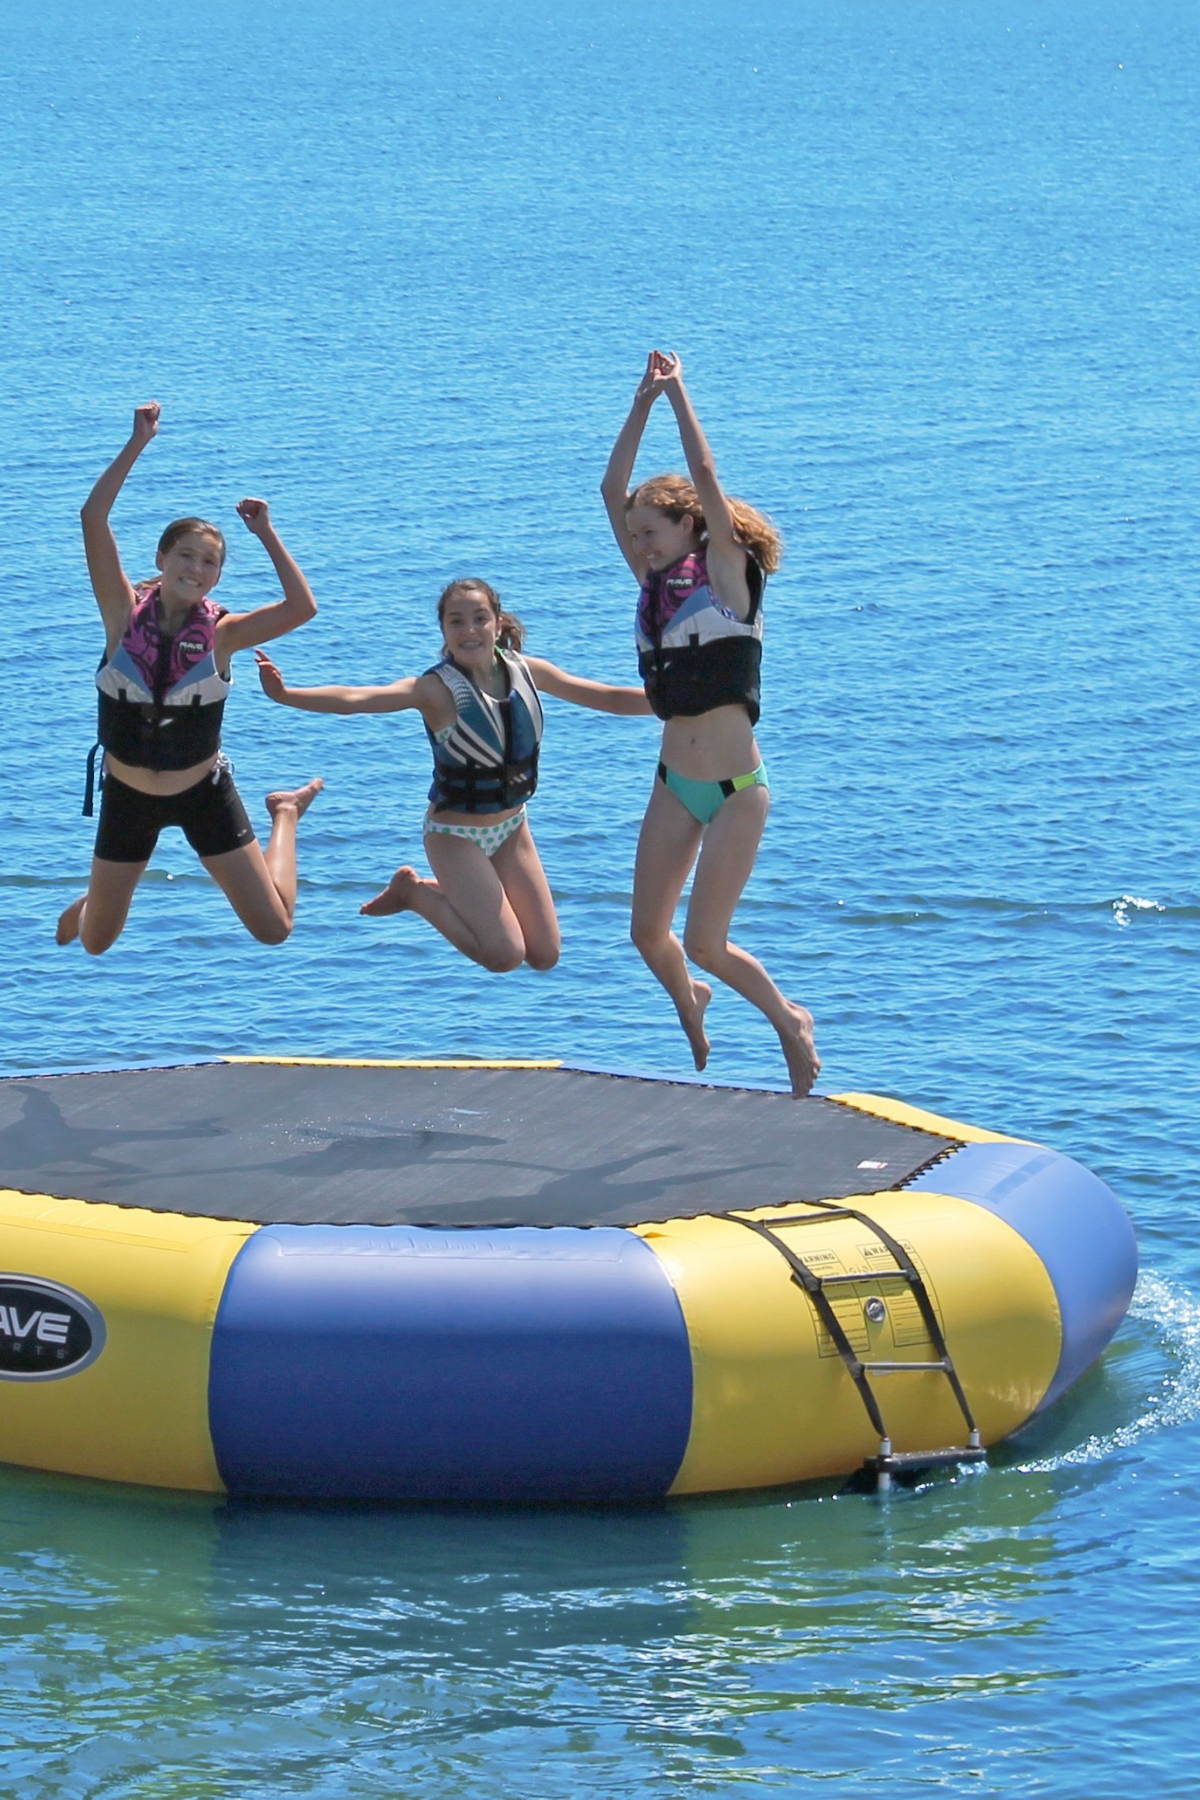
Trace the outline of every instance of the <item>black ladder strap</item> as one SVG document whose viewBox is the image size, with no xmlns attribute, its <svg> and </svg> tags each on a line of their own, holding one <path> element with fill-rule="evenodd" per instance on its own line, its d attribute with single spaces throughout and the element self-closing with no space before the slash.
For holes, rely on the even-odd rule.
<svg viewBox="0 0 1200 1800">
<path fill-rule="evenodd" d="M 857 1388 L 873 1427 L 881 1440 L 887 1436 L 878 1403 L 863 1368 L 828 1297 L 824 1292 L 821 1278 L 765 1225 L 757 1221 L 726 1213 L 726 1218 L 751 1230 L 771 1243 L 790 1265 L 793 1280 L 803 1287 L 809 1296 Z"/>
</svg>

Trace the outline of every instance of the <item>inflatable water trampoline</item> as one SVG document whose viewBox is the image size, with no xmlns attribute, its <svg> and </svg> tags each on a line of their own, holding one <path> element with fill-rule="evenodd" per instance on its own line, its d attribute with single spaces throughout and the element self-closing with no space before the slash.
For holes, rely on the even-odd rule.
<svg viewBox="0 0 1200 1800">
<path fill-rule="evenodd" d="M 256 1059 L 0 1079 L 0 1460 L 50 1471 L 243 1496 L 500 1501 L 619 1501 L 778 1485 L 869 1470 L 885 1484 L 898 1468 L 973 1459 L 1051 1403 L 1095 1361 L 1125 1314 L 1137 1268 L 1131 1223 L 1105 1183 L 1059 1153 L 864 1094 L 794 1100 L 776 1092 L 598 1073 L 551 1063 L 344 1062 Z"/>
</svg>

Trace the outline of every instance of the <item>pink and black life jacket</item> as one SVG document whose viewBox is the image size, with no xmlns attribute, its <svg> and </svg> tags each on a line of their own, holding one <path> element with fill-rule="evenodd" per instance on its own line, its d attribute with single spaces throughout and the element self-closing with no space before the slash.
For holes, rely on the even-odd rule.
<svg viewBox="0 0 1200 1800">
<path fill-rule="evenodd" d="M 218 671 L 215 649 L 216 626 L 227 610 L 206 597 L 191 608 L 175 634 L 164 631 L 159 606 L 160 586 L 156 584 L 139 593 L 120 642 L 111 656 L 103 657 L 97 671 L 99 746 L 127 764 L 158 771 L 181 770 L 202 762 L 219 750 L 222 716 L 232 677 Z M 90 778 L 85 814 L 91 812 Z"/>
<path fill-rule="evenodd" d="M 762 595 L 765 578 L 757 562 L 747 553 L 747 580 L 751 596 L 750 614 L 743 622 L 717 599 L 710 586 L 704 549 L 690 553 L 664 571 L 651 571 L 640 588 L 636 621 L 639 670 L 652 710 L 664 720 L 677 716 L 695 716 L 726 704 L 744 704 L 753 726 L 759 718 L 761 651 L 763 630 Z"/>
</svg>

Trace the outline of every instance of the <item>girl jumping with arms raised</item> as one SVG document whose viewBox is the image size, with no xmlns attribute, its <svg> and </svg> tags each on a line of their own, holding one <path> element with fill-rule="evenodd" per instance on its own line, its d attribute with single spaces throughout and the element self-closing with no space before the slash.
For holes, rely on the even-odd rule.
<svg viewBox="0 0 1200 1800">
<path fill-rule="evenodd" d="M 309 711 L 338 714 L 418 711 L 425 725 L 434 758 L 433 783 L 424 822 L 424 843 L 434 879 L 421 878 L 412 867 L 400 867 L 382 892 L 360 908 L 369 917 L 414 911 L 472 961 L 493 972 L 511 971 L 524 963 L 537 970 L 550 970 L 559 959 L 560 935 L 553 901 L 526 816 L 526 802 L 535 790 L 543 720 L 540 693 L 612 714 L 649 714 L 649 705 L 641 688 L 611 686 L 570 675 L 541 659 L 520 656 L 524 630 L 485 581 L 467 577 L 451 583 L 441 595 L 436 612 L 443 636 L 443 659 L 422 674 L 381 686 L 289 688 L 275 664 L 262 652 L 257 653 L 263 689 L 274 701 Z"/>
<path fill-rule="evenodd" d="M 631 936 L 637 949 L 676 1007 L 698 1070 L 704 1068 L 710 1047 L 703 1022 L 712 989 L 689 974 L 687 958 L 743 995 L 763 1012 L 779 1035 L 794 1095 L 807 1094 L 819 1070 L 810 1012 L 784 996 L 758 961 L 728 939 L 732 916 L 752 870 L 769 809 L 767 777 L 752 731 L 758 718 L 764 582 L 781 561 L 781 539 L 765 516 L 721 490 L 712 455 L 683 384 L 680 358 L 653 350 L 603 477 L 602 494 L 617 543 L 640 585 L 636 622 L 639 665 L 649 702 L 664 724 L 658 775 L 641 830 L 636 858 Z M 651 407 L 664 394 L 675 415 L 690 477 L 659 475 L 630 490 L 634 464 Z M 692 865 L 696 864 L 682 946 L 672 929 L 675 910 Z"/>
<path fill-rule="evenodd" d="M 263 943 L 281 944 L 291 932 L 296 900 L 296 824 L 322 786 L 320 779 L 266 796 L 273 827 L 264 856 L 218 746 L 233 654 L 292 631 L 318 610 L 307 582 L 273 529 L 266 501 L 247 497 L 236 508 L 248 530 L 262 542 L 279 578 L 284 598 L 241 615 L 231 614 L 208 597 L 222 575 L 226 542 L 217 527 L 196 517 L 176 520 L 163 531 L 155 558 L 159 579 L 134 587 L 123 568 L 108 517 L 130 470 L 158 430 L 160 406 L 153 402 L 137 407 L 130 439 L 92 489 L 80 513 L 88 568 L 106 633 L 105 651 L 95 680 L 99 691 L 99 745 L 104 751 L 100 817 L 88 890 L 61 913 L 56 936 L 64 945 L 77 937 L 91 955 L 107 951 L 124 927 L 134 893 L 164 826 L 179 825 L 247 929 Z M 92 811 L 91 762 L 85 813 Z"/>
</svg>

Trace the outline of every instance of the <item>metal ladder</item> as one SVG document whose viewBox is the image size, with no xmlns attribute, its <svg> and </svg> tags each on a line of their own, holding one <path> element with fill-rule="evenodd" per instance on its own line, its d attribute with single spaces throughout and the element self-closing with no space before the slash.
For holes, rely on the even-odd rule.
<svg viewBox="0 0 1200 1800">
<path fill-rule="evenodd" d="M 879 1453 L 864 1460 L 863 1473 L 874 1476 L 876 1491 L 890 1490 L 896 1473 L 984 1460 L 986 1452 L 923 1278 L 902 1245 L 876 1221 L 856 1209 L 828 1201 L 804 1201 L 810 1211 L 766 1223 L 727 1212 L 723 1216 L 763 1237 L 784 1257 L 791 1270 L 791 1279 L 806 1292 L 857 1388 L 879 1442 Z M 859 1358 L 835 1311 L 827 1289 L 840 1285 L 878 1281 L 902 1281 L 915 1299 L 926 1334 L 934 1348 L 935 1360 L 917 1361 Z M 948 1381 L 967 1428 L 967 1444 L 917 1452 L 894 1451 L 869 1375 L 931 1371 L 941 1372 Z M 848 1218 L 872 1232 L 895 1262 L 895 1268 L 868 1273 L 819 1275 L 776 1234 L 779 1228 L 825 1223 Z M 867 1320 L 879 1324 L 886 1312 L 879 1299 L 866 1301 Z"/>
</svg>

